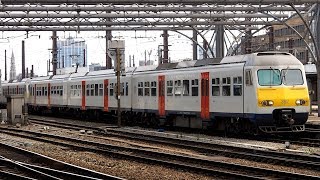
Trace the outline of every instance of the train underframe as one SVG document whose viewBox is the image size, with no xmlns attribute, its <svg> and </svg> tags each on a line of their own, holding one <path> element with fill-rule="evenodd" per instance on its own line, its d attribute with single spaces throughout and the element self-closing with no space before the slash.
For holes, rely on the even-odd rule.
<svg viewBox="0 0 320 180">
<path fill-rule="evenodd" d="M 200 118 L 196 115 L 178 114 L 172 113 L 160 118 L 155 112 L 140 112 L 129 110 L 121 112 L 122 125 L 127 126 L 135 126 L 156 128 L 161 127 L 178 127 L 198 129 L 206 129 L 228 133 L 245 133 L 254 134 L 269 133 L 290 132 L 297 132 L 304 131 L 304 123 L 300 121 L 300 124 L 289 124 L 293 121 L 286 119 L 289 111 L 282 111 L 287 113 L 287 114 L 277 111 L 273 114 L 274 117 L 265 116 L 263 120 L 255 119 L 255 123 L 251 118 L 227 117 L 220 117 L 218 116 L 206 121 Z M 28 110 L 30 114 L 42 115 L 46 115 L 64 118 L 71 118 L 92 121 L 102 121 L 108 123 L 116 123 L 117 111 L 113 110 L 106 112 L 100 109 L 91 109 L 81 110 L 80 108 L 58 107 L 35 106 L 29 105 Z M 266 118 L 273 119 L 276 123 L 264 125 L 259 124 L 266 120 Z M 281 121 L 276 119 L 280 117 Z M 293 112 L 289 117 L 292 117 Z M 280 130 L 276 128 L 281 127 Z"/>
</svg>

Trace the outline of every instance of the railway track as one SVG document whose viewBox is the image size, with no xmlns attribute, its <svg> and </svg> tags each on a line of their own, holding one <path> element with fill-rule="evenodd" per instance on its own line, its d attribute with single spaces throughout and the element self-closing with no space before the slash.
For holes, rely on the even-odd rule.
<svg viewBox="0 0 320 180">
<path fill-rule="evenodd" d="M 194 172 L 199 173 L 204 173 L 216 176 L 251 179 L 280 178 L 287 178 L 287 177 L 303 179 L 317 179 L 318 177 L 302 174 L 274 170 L 229 163 L 207 159 L 167 153 L 159 152 L 152 150 L 147 150 L 139 148 L 126 147 L 101 143 L 89 141 L 43 133 L 34 132 L 17 129 L 8 129 L 0 128 L 0 132 L 19 137 L 26 138 L 71 148 L 95 152 L 101 154 L 112 155 L 121 158 L 130 159 L 136 161 L 141 161 L 145 163 L 158 164 Z"/>
<path fill-rule="evenodd" d="M 80 125 L 65 123 L 65 122 L 37 120 L 33 119 L 32 122 L 41 124 L 63 128 L 70 128 L 75 130 L 79 130 L 84 129 L 93 131 L 100 135 L 110 137 L 110 136 L 134 140 L 138 140 L 150 143 L 160 144 L 167 145 L 190 150 L 196 151 L 201 154 L 224 156 L 224 157 L 237 158 L 245 159 L 258 162 L 281 165 L 289 167 L 302 167 L 313 170 L 320 170 L 320 156 L 304 155 L 293 153 L 285 152 L 269 151 L 233 146 L 224 145 L 211 142 L 205 142 L 188 140 L 184 139 L 184 140 L 176 138 L 171 137 L 162 137 L 135 132 L 125 131 L 116 128 L 111 129 L 109 128 L 105 133 L 101 128 L 97 127 L 91 127 Z"/>
<path fill-rule="evenodd" d="M 117 177 L 97 172 L 76 166 L 60 161 L 26 150 L 3 143 L 0 143 L 1 150 L 0 154 L 0 177 L 10 179 L 64 179 L 68 180 L 77 179 L 95 180 L 102 179 L 122 179 Z"/>
<path fill-rule="evenodd" d="M 283 144 L 286 142 L 290 142 L 290 144 L 295 145 L 299 145 L 313 147 L 320 147 L 320 139 L 318 138 L 312 138 L 296 137 L 265 137 L 261 136 L 255 137 L 250 136 L 250 137 L 247 136 L 241 137 L 238 136 L 234 138 L 237 138 L 253 140 L 269 142 L 274 142 Z M 36 117 L 31 117 L 29 122 L 34 122 L 40 124 L 52 126 L 77 130 L 81 130 L 86 129 L 94 131 L 101 131 L 102 128 L 100 127 L 89 126 L 76 124 L 72 124 L 58 121 L 54 121 L 45 119 L 40 119 Z M 117 127 L 113 125 L 106 125 L 108 126 L 104 127 L 106 130 L 107 128 L 109 132 L 120 132 L 120 130 L 115 130 L 111 127 Z M 308 128 L 306 128 L 306 132 L 311 133 L 319 132 L 320 134 L 320 129 Z M 135 134 L 130 134 L 133 135 Z"/>
</svg>

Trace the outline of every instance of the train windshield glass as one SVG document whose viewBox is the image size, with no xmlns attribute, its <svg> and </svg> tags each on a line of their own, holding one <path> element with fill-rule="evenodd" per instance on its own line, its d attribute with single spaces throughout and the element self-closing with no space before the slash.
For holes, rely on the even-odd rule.
<svg viewBox="0 0 320 180">
<path fill-rule="evenodd" d="M 261 69 L 259 70 L 258 71 L 258 81 L 259 85 L 264 86 L 274 86 L 281 85 L 281 74 L 279 69 Z"/>
<path fill-rule="evenodd" d="M 301 70 L 297 69 L 283 69 L 281 73 L 282 73 L 283 84 L 286 85 L 302 85 L 303 83 L 303 79 Z"/>
</svg>

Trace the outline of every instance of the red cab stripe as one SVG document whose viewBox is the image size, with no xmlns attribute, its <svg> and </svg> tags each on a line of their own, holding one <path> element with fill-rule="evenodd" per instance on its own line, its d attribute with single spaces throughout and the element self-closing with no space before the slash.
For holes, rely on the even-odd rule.
<svg viewBox="0 0 320 180">
<path fill-rule="evenodd" d="M 85 88 L 86 84 L 85 81 L 82 81 L 82 102 L 81 109 L 84 110 L 85 110 L 86 103 Z"/>
<path fill-rule="evenodd" d="M 205 73 L 201 73 L 201 118 L 205 119 L 209 119 L 210 115 L 209 110 L 209 72 L 203 72 Z"/>
<path fill-rule="evenodd" d="M 158 76 L 159 91 L 158 92 L 158 107 L 159 115 L 161 116 L 165 116 L 165 77 L 163 74 L 162 76 Z"/>
</svg>

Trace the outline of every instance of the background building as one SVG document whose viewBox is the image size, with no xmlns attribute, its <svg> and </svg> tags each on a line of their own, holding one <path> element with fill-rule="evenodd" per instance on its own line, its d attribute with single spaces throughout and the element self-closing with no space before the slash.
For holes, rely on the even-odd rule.
<svg viewBox="0 0 320 180">
<path fill-rule="evenodd" d="M 79 67 L 83 67 L 87 64 L 86 60 L 87 54 L 87 45 L 85 42 L 85 40 L 81 40 L 75 39 L 72 37 L 66 38 L 68 39 L 58 41 L 57 43 L 58 53 L 58 68 L 75 67 L 79 63 Z"/>
</svg>

